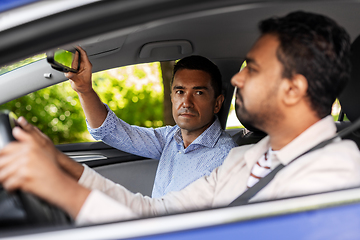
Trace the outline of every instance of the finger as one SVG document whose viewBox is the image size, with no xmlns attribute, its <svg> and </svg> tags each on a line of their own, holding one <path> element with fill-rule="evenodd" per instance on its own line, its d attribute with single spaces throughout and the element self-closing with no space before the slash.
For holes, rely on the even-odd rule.
<svg viewBox="0 0 360 240">
<path fill-rule="evenodd" d="M 85 69 L 91 69 L 92 67 L 92 65 L 88 58 L 87 54 L 85 50 L 79 46 L 75 47 L 79 50 L 81 59 L 80 62 L 80 68 L 78 72 L 79 73 L 76 73 L 68 72 L 64 74 L 66 78 L 71 79 L 75 78 L 78 74 L 79 75 L 85 71 Z M 76 55 L 75 57 L 77 58 L 78 56 Z"/>
<path fill-rule="evenodd" d="M 9 190 L 13 190 L 19 187 L 19 179 L 23 179 L 24 178 L 20 178 L 22 169 L 21 153 L 20 155 L 13 152 L 12 153 L 11 155 L 2 156 L 0 159 L 0 182 L 5 188 Z"/>
<path fill-rule="evenodd" d="M 13 178 L 6 179 L 6 180 L 2 182 L 2 185 L 8 192 L 16 190 L 20 188 L 20 182 L 18 178 L 19 177 L 11 177 Z"/>
<path fill-rule="evenodd" d="M 14 127 L 12 131 L 13 135 L 15 139 L 21 142 L 32 141 L 34 140 L 34 137 L 29 133 L 19 127 Z"/>
<path fill-rule="evenodd" d="M 71 68 L 77 69 L 78 67 L 79 54 L 81 54 L 77 51 L 76 50 L 74 56 L 71 66 L 73 67 Z"/>
<path fill-rule="evenodd" d="M 33 130 L 33 136 L 36 141 L 42 146 L 44 147 L 46 146 L 53 145 L 52 141 L 51 140 L 47 135 L 42 132 L 36 127 L 34 127 Z"/>
<path fill-rule="evenodd" d="M 2 186 L 8 191 L 12 191 L 20 189 L 26 191 L 27 191 L 26 183 L 27 181 L 22 177 L 24 176 L 20 175 L 15 174 L 13 175 L 2 182 Z"/>
<path fill-rule="evenodd" d="M 26 119 L 22 116 L 20 116 L 17 120 L 17 121 L 20 127 L 21 126 L 24 130 L 28 131 L 31 131 L 33 127 L 33 125 L 29 124 Z"/>
<path fill-rule="evenodd" d="M 42 132 L 39 128 L 35 127 L 33 128 L 35 133 L 40 136 L 40 137 L 45 138 L 50 140 L 47 135 Z"/>
<path fill-rule="evenodd" d="M 0 151 L 0 163 L 4 161 L 2 158 L 4 156 L 8 155 L 10 153 L 15 153 L 19 154 L 19 149 L 23 149 L 23 147 L 21 143 L 14 141 L 8 144 L 2 149 Z"/>
<path fill-rule="evenodd" d="M 38 128 L 31 124 L 27 122 L 25 118 L 21 116 L 18 120 L 19 125 L 27 132 L 32 134 L 36 139 L 42 138 L 46 138 L 47 139 L 48 137 L 38 129 Z"/>
<path fill-rule="evenodd" d="M 23 161 L 18 161 L 12 156 L 6 156 L 8 157 L 4 157 L 4 162 L 6 162 L 6 165 L 2 165 L 0 169 L 1 169 L 0 174 L 0 182 L 8 181 L 6 180 L 13 177 L 20 171 L 21 171 L 22 164 L 20 163 Z"/>
<path fill-rule="evenodd" d="M 85 50 L 80 46 L 79 45 L 75 48 L 78 48 L 80 52 L 85 52 L 83 53 L 87 54 Z"/>
<path fill-rule="evenodd" d="M 68 79 L 69 79 L 73 78 L 75 74 L 71 72 L 66 72 L 68 73 L 64 73 L 65 77 Z"/>
<path fill-rule="evenodd" d="M 20 118 L 19 116 L 18 122 L 19 124 L 22 128 L 24 130 L 30 134 L 31 134 L 33 138 L 37 140 L 39 142 L 43 142 L 43 143 L 47 141 L 48 139 L 46 135 L 41 132 L 38 128 L 27 122 L 25 118 L 21 116 Z"/>
<path fill-rule="evenodd" d="M 80 53 L 81 60 L 80 65 L 80 69 L 83 69 L 87 67 L 91 67 L 92 66 L 91 63 L 88 58 L 87 54 L 85 50 L 79 46 L 76 47 L 79 49 Z"/>
<path fill-rule="evenodd" d="M 33 125 L 27 122 L 27 121 L 24 117 L 20 116 L 22 117 L 19 117 L 18 121 L 19 125 L 23 128 L 22 129 L 29 133 L 34 134 L 38 134 L 37 127 L 36 127 Z"/>
</svg>

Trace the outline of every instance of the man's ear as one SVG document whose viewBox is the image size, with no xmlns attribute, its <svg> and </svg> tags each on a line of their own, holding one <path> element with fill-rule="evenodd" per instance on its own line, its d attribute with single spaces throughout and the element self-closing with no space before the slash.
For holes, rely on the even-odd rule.
<svg viewBox="0 0 360 240">
<path fill-rule="evenodd" d="M 221 94 L 216 98 L 215 103 L 214 114 L 217 114 L 220 110 L 222 106 L 222 104 L 224 100 L 224 96 Z"/>
<path fill-rule="evenodd" d="M 300 74 L 296 74 L 290 79 L 286 79 L 283 83 L 282 85 L 284 90 L 283 93 L 284 93 L 283 102 L 287 105 L 293 105 L 297 103 L 305 97 L 307 92 L 308 87 L 308 83 L 306 78 L 302 75 Z"/>
</svg>

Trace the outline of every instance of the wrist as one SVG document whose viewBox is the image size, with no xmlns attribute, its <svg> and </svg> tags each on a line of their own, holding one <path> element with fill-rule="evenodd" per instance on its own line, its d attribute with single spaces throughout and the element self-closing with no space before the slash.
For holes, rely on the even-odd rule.
<svg viewBox="0 0 360 240">
<path fill-rule="evenodd" d="M 53 200 L 55 205 L 56 205 L 63 209 L 68 213 L 75 219 L 80 211 L 89 194 L 92 192 L 88 189 L 80 185 L 71 178 L 69 176 L 65 176 L 62 178 L 63 182 L 57 186 L 57 192 L 61 193 Z"/>
<path fill-rule="evenodd" d="M 57 161 L 63 171 L 67 173 L 70 176 L 77 181 L 79 180 L 82 175 L 83 171 L 84 171 L 84 167 L 80 164 L 69 157 L 63 153 L 61 151 L 57 150 Z"/>
<path fill-rule="evenodd" d="M 87 97 L 85 96 L 96 94 L 93 88 L 91 87 L 87 88 L 86 88 L 79 90 L 78 88 L 76 91 L 80 98 L 81 95 L 82 96 Z"/>
</svg>

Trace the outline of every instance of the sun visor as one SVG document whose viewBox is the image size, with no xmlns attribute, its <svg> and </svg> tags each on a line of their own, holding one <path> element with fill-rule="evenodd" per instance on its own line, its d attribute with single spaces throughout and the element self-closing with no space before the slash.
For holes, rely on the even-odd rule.
<svg viewBox="0 0 360 240">
<path fill-rule="evenodd" d="M 124 43 L 127 36 L 123 36 L 114 38 L 114 37 L 110 38 L 106 36 L 104 37 L 99 37 L 88 39 L 79 43 L 80 46 L 87 52 L 88 56 L 92 59 L 100 57 L 111 54 L 120 50 Z"/>
</svg>

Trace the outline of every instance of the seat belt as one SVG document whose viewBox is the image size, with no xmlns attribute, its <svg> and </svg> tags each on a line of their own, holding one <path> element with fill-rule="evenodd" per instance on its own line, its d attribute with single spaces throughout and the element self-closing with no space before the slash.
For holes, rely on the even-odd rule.
<svg viewBox="0 0 360 240">
<path fill-rule="evenodd" d="M 250 188 L 229 204 L 230 208 L 232 206 L 236 206 L 245 204 L 269 183 L 275 176 L 279 171 L 285 167 L 285 165 L 281 164 L 276 167 L 276 168 L 263 178 L 258 181 L 254 186 Z M 360 128 L 360 117 L 359 119 L 349 126 L 338 133 L 334 136 L 329 139 L 323 141 L 318 144 L 312 148 L 308 150 L 296 157 L 292 160 L 290 162 L 288 165 L 295 161 L 297 159 L 311 152 L 324 147 L 330 143 L 335 139 L 339 137 L 342 138 L 348 135 L 359 128 Z"/>
</svg>

